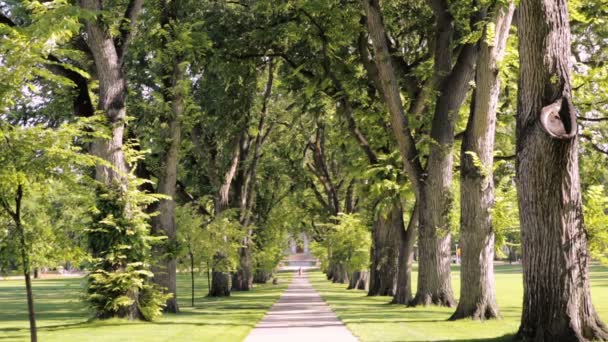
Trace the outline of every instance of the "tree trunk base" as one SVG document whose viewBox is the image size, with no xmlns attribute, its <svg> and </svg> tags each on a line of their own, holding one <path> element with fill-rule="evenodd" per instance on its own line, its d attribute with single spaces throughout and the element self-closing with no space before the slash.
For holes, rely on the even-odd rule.
<svg viewBox="0 0 608 342">
<path fill-rule="evenodd" d="M 345 284 L 349 283 L 349 279 L 348 274 L 346 270 L 346 267 L 342 265 L 335 265 L 333 273 L 332 282 L 334 283 L 338 283 Z"/>
<path fill-rule="evenodd" d="M 258 284 L 265 284 L 272 278 L 272 274 L 271 272 L 261 271 L 256 271 L 254 274 L 253 283 Z"/>
<path fill-rule="evenodd" d="M 355 271 L 357 272 L 353 272 L 352 276 L 349 282 L 349 286 L 346 288 L 349 290 L 355 289 L 360 290 L 365 290 L 367 286 L 368 278 L 368 272 L 366 271 Z"/>
<path fill-rule="evenodd" d="M 130 291 L 126 296 L 134 300 L 133 304 L 128 306 L 122 307 L 116 311 L 115 315 L 111 316 L 103 317 L 100 318 L 113 318 L 111 317 L 124 318 L 130 320 L 144 320 L 144 316 L 139 309 L 139 292 Z"/>
<path fill-rule="evenodd" d="M 532 327 L 528 325 L 522 325 L 515 337 L 515 340 L 520 341 L 572 341 L 576 342 L 599 341 L 608 341 L 608 329 L 598 317 L 596 317 L 582 327 L 574 328 L 572 322 L 569 324 L 564 324 L 565 328 L 558 331 L 554 330 L 548 321 L 546 325 Z"/>
<path fill-rule="evenodd" d="M 417 293 L 415 297 L 409 302 L 408 306 L 412 307 L 421 306 L 425 306 L 434 305 L 446 307 L 455 307 L 455 302 L 452 295 L 444 293 L 433 294 L 429 293 Z"/>
<path fill-rule="evenodd" d="M 482 303 L 478 303 L 477 305 L 466 307 L 460 303 L 453 315 L 448 319 L 452 321 L 462 319 L 485 320 L 493 319 L 497 319 L 501 318 L 499 311 L 496 304 Z"/>
<path fill-rule="evenodd" d="M 236 291 L 250 291 L 252 288 L 253 280 L 250 276 L 251 273 L 241 269 L 240 269 L 235 273 L 233 274 L 232 279 L 232 285 L 231 290 Z"/>
<path fill-rule="evenodd" d="M 213 271 L 212 274 L 212 282 L 208 297 L 226 297 L 230 296 L 230 274 L 223 272 L 217 272 Z"/>
<path fill-rule="evenodd" d="M 409 305 L 413 300 L 413 296 L 411 295 L 411 291 L 397 291 L 391 302 L 391 304 L 396 304 Z"/>
<path fill-rule="evenodd" d="M 165 308 L 164 307 L 163 312 L 168 313 L 179 313 L 179 308 L 176 297 L 175 296 L 167 300 Z"/>
</svg>

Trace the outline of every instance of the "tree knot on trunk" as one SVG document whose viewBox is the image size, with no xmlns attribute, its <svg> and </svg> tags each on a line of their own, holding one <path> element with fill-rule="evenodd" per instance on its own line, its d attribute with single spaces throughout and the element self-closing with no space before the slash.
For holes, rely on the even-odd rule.
<svg viewBox="0 0 608 342">
<path fill-rule="evenodd" d="M 546 106 L 541 109 L 540 118 L 540 123 L 543 130 L 553 138 L 564 140 L 568 140 L 574 138 L 577 133 L 576 110 L 569 96 L 565 96 L 560 98 L 553 103 Z"/>
</svg>

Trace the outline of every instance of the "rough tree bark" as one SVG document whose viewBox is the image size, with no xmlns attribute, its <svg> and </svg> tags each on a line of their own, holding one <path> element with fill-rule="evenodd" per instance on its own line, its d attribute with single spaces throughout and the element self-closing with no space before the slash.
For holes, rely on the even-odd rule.
<svg viewBox="0 0 608 342">
<path fill-rule="evenodd" d="M 567 0 L 522 0 L 520 4 L 519 23 L 520 79 L 519 83 L 517 129 L 517 185 L 522 236 L 524 283 L 524 302 L 521 323 L 517 337 L 523 340 L 544 341 L 571 341 L 608 340 L 608 329 L 601 321 L 592 304 L 589 285 L 587 240 L 583 225 L 578 159 L 577 112 L 572 102 L 570 79 L 570 35 Z"/>
<path fill-rule="evenodd" d="M 165 137 L 160 140 L 168 143 L 161 155 L 160 170 L 158 177 L 158 184 L 156 192 L 170 197 L 170 199 L 162 199 L 157 203 L 159 214 L 152 219 L 152 230 L 154 234 L 161 234 L 167 237 L 165 244 L 169 246 L 176 246 L 175 205 L 174 198 L 176 194 L 177 177 L 181 139 L 181 118 L 184 110 L 186 97 L 184 85 L 185 68 L 181 56 L 174 56 L 170 74 L 164 78 L 164 98 L 166 102 L 171 104 L 170 111 L 161 121 L 168 124 L 169 130 L 160 133 Z M 173 313 L 179 312 L 177 300 L 176 269 L 176 260 L 175 251 L 170 250 L 168 255 L 165 247 L 163 251 L 154 251 L 159 259 L 159 264 L 153 265 L 152 270 L 154 274 L 154 282 L 166 289 L 166 293 L 171 293 L 172 297 L 167 300 L 165 311 Z M 162 27 L 170 24 L 170 20 L 177 20 L 177 10 L 174 3 L 170 4 L 162 0 L 161 5 L 162 12 L 161 23 Z M 164 41 L 165 45 L 169 42 Z"/>
<path fill-rule="evenodd" d="M 368 282 L 369 276 L 369 272 L 367 271 L 356 271 L 354 272 L 353 272 L 350 278 L 349 284 L 347 288 L 349 290 L 353 289 L 362 290 L 366 290 Z"/>
<path fill-rule="evenodd" d="M 494 10 L 493 20 L 495 29 L 490 34 L 486 26 L 480 42 L 480 50 L 475 79 L 476 85 L 473 95 L 471 110 L 461 148 L 461 212 L 460 243 L 462 255 L 460 299 L 456 310 L 450 319 L 472 318 L 477 319 L 489 319 L 499 317 L 499 312 L 495 297 L 493 268 L 494 250 L 494 233 L 492 225 L 491 210 L 494 201 L 493 182 L 493 159 L 496 112 L 500 87 L 498 64 L 503 58 L 515 5 L 511 2 L 506 6 L 498 5 Z"/>
<path fill-rule="evenodd" d="M 124 57 L 136 27 L 137 21 L 142 9 L 143 0 L 131 0 L 128 4 L 124 17 L 119 39 L 113 37 L 104 23 L 100 13 L 104 8 L 101 0 L 79 0 L 80 8 L 97 13 L 97 18 L 86 21 L 87 43 L 93 56 L 99 83 L 98 109 L 105 114 L 110 131 L 110 139 L 98 139 L 93 142 L 91 152 L 110 163 L 113 167 L 97 165 L 95 171 L 96 180 L 105 185 L 118 188 L 124 191 L 127 187 L 127 176 L 128 168 L 126 164 L 123 148 L 123 142 L 126 114 L 126 99 L 127 95 L 126 76 L 123 67 Z M 142 317 L 137 305 L 138 291 L 129 291 L 128 295 L 135 301 L 130 307 L 118 311 L 117 316 L 132 319 L 138 319 Z M 104 251 L 93 251 L 95 255 Z"/>
<path fill-rule="evenodd" d="M 436 17 L 436 39 L 434 55 L 435 84 L 440 93 L 436 101 L 430 136 L 432 141 L 426 168 L 428 176 L 422 178 L 423 187 L 419 197 L 419 240 L 420 254 L 417 293 L 410 304 L 414 306 L 434 304 L 451 307 L 455 304 L 451 283 L 450 268 L 451 256 L 450 249 L 451 240 L 449 216 L 453 200 L 452 191 L 454 130 L 459 111 L 469 88 L 469 81 L 473 78 L 478 50 L 477 44 L 465 44 L 458 55 L 454 55 L 452 43 L 455 32 L 455 23 L 446 3 L 441 0 L 435 0 L 430 2 Z M 476 17 L 484 13 L 475 13 Z"/>
<path fill-rule="evenodd" d="M 367 16 L 367 24 L 375 54 L 375 61 L 384 91 L 384 97 L 391 114 L 391 125 L 404 161 L 404 168 L 415 190 L 419 209 L 419 226 L 420 268 L 417 293 L 410 305 L 424 305 L 433 304 L 452 306 L 455 302 L 451 287 L 450 270 L 450 231 L 448 215 L 452 204 L 451 188 L 452 174 L 454 131 L 458 111 L 464 100 L 474 70 L 477 51 L 476 45 L 466 44 L 460 49 L 454 64 L 453 38 L 455 31 L 454 19 L 450 13 L 446 2 L 441 0 L 428 0 L 436 16 L 435 58 L 434 69 L 435 88 L 439 91 L 432 123 L 431 135 L 432 141 L 426 172 L 423 172 L 414 141 L 404 111 L 397 79 L 392 64 L 378 0 L 362 0 Z"/>
<path fill-rule="evenodd" d="M 394 304 L 408 304 L 413 299 L 412 292 L 412 286 L 411 275 L 414 253 L 415 238 L 418 227 L 418 207 L 416 203 L 415 205 L 408 224 L 407 230 L 400 229 L 399 235 L 401 236 L 399 246 L 399 263 L 395 293 L 392 302 Z"/>
<path fill-rule="evenodd" d="M 396 234 L 399 238 L 396 244 L 398 247 L 397 274 L 394 293 L 393 303 L 398 303 L 407 304 L 411 298 L 411 277 L 413 250 L 416 236 L 415 232 L 418 222 L 416 213 L 416 219 L 414 223 L 410 222 L 407 233 L 403 229 L 403 223 L 397 224 L 393 224 L 392 227 L 399 230 Z M 370 80 L 380 95 L 384 98 L 385 94 L 383 87 L 378 68 L 368 50 L 368 36 L 362 33 L 359 38 L 358 43 L 358 48 L 360 55 L 360 59 Z M 344 106 L 349 129 L 367 156 L 371 165 L 377 164 L 378 160 L 376 155 L 363 135 L 358 129 L 349 106 Z M 379 253 L 372 253 L 371 268 L 376 269 L 381 260 L 387 258 Z M 372 234 L 372 248 L 383 243 L 380 241 L 374 239 L 385 234 Z M 374 12 L 380 8 L 369 8 L 370 14 L 375 17 L 371 20 L 379 20 L 379 12 Z M 425 101 L 417 101 L 415 106 Z M 381 215 L 376 215 L 375 220 L 379 219 Z M 373 226 L 376 227 L 378 223 L 374 222 Z M 418 112 L 423 109 L 413 109 Z M 380 259 L 373 259 L 376 255 Z M 371 2 L 369 6 L 375 6 Z M 366 22 L 367 18 L 361 21 Z M 394 214 L 393 218 L 398 218 Z M 367 289 L 371 289 L 370 285 Z"/>
<path fill-rule="evenodd" d="M 229 208 L 230 189 L 232 182 L 237 170 L 240 158 L 240 144 L 241 136 L 234 142 L 234 149 L 230 165 L 223 178 L 223 182 L 219 189 L 218 193 L 216 197 L 216 202 L 215 206 L 217 215 Z M 214 269 L 212 272 L 212 280 L 208 296 L 213 297 L 217 297 L 230 296 L 231 285 L 230 272 Z M 219 253 L 214 256 L 214 264 L 219 265 L 223 264 L 226 258 L 225 254 Z"/>
<path fill-rule="evenodd" d="M 389 212 L 385 216 L 380 212 L 377 213 L 378 217 L 374 221 L 374 226 L 372 232 L 372 239 L 374 243 L 372 247 L 371 256 L 372 263 L 370 268 L 368 296 L 393 296 L 395 293 L 395 288 L 398 268 L 399 246 L 401 243 L 401 231 L 404 231 L 403 214 L 401 203 L 399 198 L 392 200 Z"/>
</svg>

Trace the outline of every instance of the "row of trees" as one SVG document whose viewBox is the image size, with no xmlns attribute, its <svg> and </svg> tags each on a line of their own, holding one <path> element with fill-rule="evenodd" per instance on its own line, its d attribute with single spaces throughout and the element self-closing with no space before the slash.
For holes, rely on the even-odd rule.
<svg viewBox="0 0 608 342">
<path fill-rule="evenodd" d="M 587 239 L 594 257 L 604 256 L 606 149 L 604 144 L 607 76 L 604 19 L 606 1 L 462 1 L 428 0 L 294 1 L 86 0 L 74 1 L 0 1 L 0 108 L 3 120 L 0 182 L 5 232 L 0 233 L 3 266 L 22 264 L 28 290 L 32 336 L 35 340 L 35 322 L 30 280 L 31 267 L 69 260 L 84 263 L 89 271 L 88 298 L 98 317 L 155 318 L 161 311 L 178 312 L 176 276 L 180 260 L 186 269 L 210 271 L 210 296 L 226 296 L 268 280 L 281 257 L 287 232 L 308 232 L 329 279 L 357 288 L 369 281 L 368 295 L 386 295 L 398 304 L 456 306 L 449 273 L 455 242 L 462 249 L 461 294 L 453 318 L 499 318 L 493 283 L 493 261 L 498 247 L 522 245 L 525 293 L 520 339 L 554 340 L 608 338 L 589 298 Z M 411 271 L 416 248 L 419 267 L 417 289 L 412 288 Z M 47 201 L 35 201 L 42 191 L 52 194 Z"/>
</svg>

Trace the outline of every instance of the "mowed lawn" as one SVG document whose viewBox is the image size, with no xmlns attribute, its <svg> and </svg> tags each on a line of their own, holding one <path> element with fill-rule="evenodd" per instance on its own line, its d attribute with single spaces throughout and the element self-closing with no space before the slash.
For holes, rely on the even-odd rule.
<svg viewBox="0 0 608 342">
<path fill-rule="evenodd" d="M 116 341 L 241 341 L 256 324 L 287 287 L 291 274 L 279 273 L 279 285 L 261 285 L 249 292 L 234 292 L 230 298 L 205 298 L 208 289 L 206 277 L 201 276 L 196 279 L 195 307 L 190 307 L 190 277 L 184 274 L 178 276 L 178 298 L 181 309 L 181 314 L 167 314 L 155 322 L 133 322 L 119 319 L 103 320 L 90 320 L 92 314 L 82 301 L 84 278 L 34 280 L 35 302 L 39 332 L 39 340 L 44 342 L 99 341 L 107 342 Z M 29 329 L 24 284 L 23 280 L 0 280 L 0 342 L 29 340 Z"/>
<path fill-rule="evenodd" d="M 497 265 L 495 273 L 497 300 L 504 319 L 480 322 L 469 320 L 464 320 L 453 322 L 447 320 L 453 312 L 453 308 L 426 307 L 408 308 L 404 306 L 388 304 L 390 297 L 367 297 L 364 291 L 346 290 L 345 284 L 331 284 L 321 272 L 312 272 L 309 276 L 315 288 L 352 332 L 363 342 L 374 341 L 388 342 L 393 341 L 510 341 L 518 329 L 523 299 L 523 289 L 521 269 L 520 265 Z M 600 266 L 591 266 L 592 297 L 596 308 L 603 319 L 608 322 L 608 268 Z M 459 295 L 459 267 L 452 267 L 452 282 L 455 294 Z M 416 288 L 416 272 L 412 277 Z"/>
</svg>

